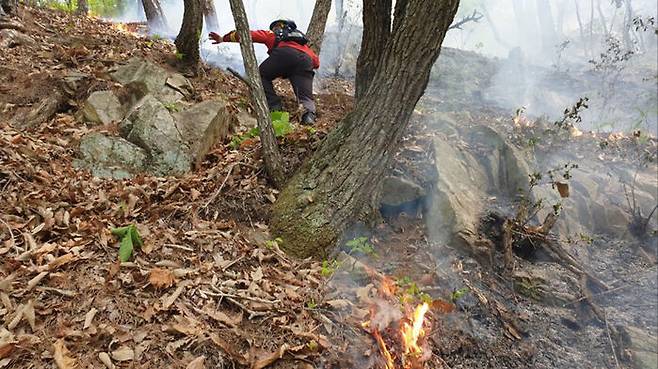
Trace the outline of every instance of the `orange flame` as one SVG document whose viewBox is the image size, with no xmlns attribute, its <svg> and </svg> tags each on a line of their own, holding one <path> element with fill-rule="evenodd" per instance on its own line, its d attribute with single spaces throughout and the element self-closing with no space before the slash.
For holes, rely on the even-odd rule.
<svg viewBox="0 0 658 369">
<path fill-rule="evenodd" d="M 372 333 L 376 340 L 379 346 L 380 350 L 386 361 L 386 365 L 385 369 L 395 369 L 394 364 L 394 360 L 392 356 L 387 348 L 385 343 L 379 331 L 375 330 Z"/>
<path fill-rule="evenodd" d="M 113 23 L 112 26 L 114 29 L 124 33 L 131 33 L 131 32 L 128 27 L 125 23 Z"/>
<path fill-rule="evenodd" d="M 421 305 L 417 306 L 413 314 L 412 324 L 407 323 L 403 323 L 402 328 L 402 339 L 405 350 L 404 351 L 405 355 L 419 356 L 422 352 L 422 348 L 418 344 L 418 339 L 424 335 L 423 324 L 425 315 L 429 309 L 429 306 L 426 302 Z"/>
</svg>

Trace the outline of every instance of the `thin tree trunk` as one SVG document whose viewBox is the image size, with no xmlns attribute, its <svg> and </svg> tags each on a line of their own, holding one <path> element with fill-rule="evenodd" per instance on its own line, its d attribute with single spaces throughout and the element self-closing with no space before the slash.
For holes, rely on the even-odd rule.
<svg viewBox="0 0 658 369">
<path fill-rule="evenodd" d="M 594 18 L 595 11 L 594 6 L 594 0 L 591 0 L 590 3 L 591 8 L 590 17 L 589 31 L 590 37 L 590 45 L 594 45 L 595 40 L 594 39 L 594 34 L 593 30 Z"/>
<path fill-rule="evenodd" d="M 579 28 L 581 38 L 582 46 L 586 56 L 590 55 L 588 45 L 585 38 L 585 34 L 584 25 L 580 14 L 580 10 L 578 4 L 578 0 L 574 0 L 575 6 L 575 11 Z"/>
<path fill-rule="evenodd" d="M 610 33 L 608 28 L 606 19 L 601 7 L 601 0 L 597 0 L 597 10 L 601 21 L 605 36 L 608 37 Z"/>
<path fill-rule="evenodd" d="M 386 46 L 390 36 L 391 28 L 391 20 L 392 0 L 363 0 L 363 34 L 360 52 L 357 58 L 355 96 L 357 100 L 366 93 L 375 72 L 378 68 Z"/>
<path fill-rule="evenodd" d="M 246 12 L 242 0 L 229 0 L 235 24 L 240 40 L 240 44 L 247 76 L 256 113 L 262 147 L 262 155 L 264 162 L 266 171 L 270 179 L 276 187 L 281 187 L 285 179 L 283 160 L 279 151 L 268 108 L 259 72 L 248 23 Z"/>
<path fill-rule="evenodd" d="M 552 9 L 548 0 L 536 0 L 537 12 L 537 18 L 540 23 L 543 53 L 545 57 L 550 57 L 554 55 L 554 49 L 557 44 L 557 38 L 555 25 L 552 13 Z"/>
<path fill-rule="evenodd" d="M 184 0 L 184 12 L 183 19 L 180 31 L 175 41 L 175 45 L 177 50 L 177 55 L 184 67 L 194 74 L 197 72 L 200 59 L 199 43 L 203 25 L 202 7 L 201 0 Z"/>
<path fill-rule="evenodd" d="M 160 0 L 142 0 L 142 3 L 147 20 L 150 31 L 166 31 L 168 28 L 166 18 L 160 4 Z"/>
<path fill-rule="evenodd" d="M 87 15 L 89 11 L 88 4 L 87 0 L 78 0 L 77 8 L 76 13 L 77 15 L 81 15 L 85 16 Z"/>
<path fill-rule="evenodd" d="M 635 46 L 632 41 L 631 33 L 633 14 L 633 10 L 631 0 L 625 0 L 624 2 L 625 6 L 625 10 L 623 30 L 622 32 L 624 44 L 627 50 L 634 50 Z"/>
<path fill-rule="evenodd" d="M 206 27 L 208 31 L 219 31 L 219 24 L 216 10 L 214 4 L 214 0 L 202 0 L 203 12 Z"/>
<path fill-rule="evenodd" d="M 344 1 L 342 0 L 335 0 L 334 3 L 334 12 L 336 19 L 339 23 L 339 27 L 337 28 L 342 28 L 342 25 L 340 25 L 341 20 L 345 19 L 344 18 Z"/>
<path fill-rule="evenodd" d="M 502 46 L 506 48 L 510 48 L 510 47 L 509 43 L 502 38 L 501 37 L 495 24 L 484 2 L 483 1 L 480 5 L 480 6 L 488 24 L 489 24 L 493 35 L 495 40 Z"/>
<path fill-rule="evenodd" d="M 316 54 L 320 55 L 320 52 L 326 26 L 328 15 L 331 9 L 331 0 L 316 0 L 313 12 L 306 35 L 309 40 L 310 46 Z"/>
<path fill-rule="evenodd" d="M 378 194 L 384 174 L 391 162 L 417 102 L 424 92 L 428 82 L 431 69 L 439 54 L 441 44 L 457 10 L 459 0 L 409 0 L 404 19 L 394 23 L 399 24 L 398 32 L 390 33 L 390 27 L 384 36 L 390 40 L 382 52 L 373 56 L 380 59 L 370 79 L 370 86 L 357 102 L 354 110 L 327 137 L 321 146 L 299 172 L 289 182 L 274 205 L 270 224 L 274 235 L 282 237 L 284 249 L 289 253 L 301 257 L 327 255 L 345 230 L 359 221 L 369 221 L 378 207 Z M 372 47 L 369 42 L 379 43 L 380 39 L 364 36 L 363 45 L 366 51 Z M 372 6 L 377 2 L 370 1 L 364 4 L 365 15 L 376 16 L 372 9 L 366 11 L 365 7 Z M 386 24 L 391 24 L 389 12 L 388 21 L 382 19 Z"/>
</svg>

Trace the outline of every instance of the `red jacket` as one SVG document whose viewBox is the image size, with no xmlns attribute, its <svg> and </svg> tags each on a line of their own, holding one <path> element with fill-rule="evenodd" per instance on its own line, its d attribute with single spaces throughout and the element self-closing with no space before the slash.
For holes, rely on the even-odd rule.
<svg viewBox="0 0 658 369">
<path fill-rule="evenodd" d="M 268 50 L 268 55 L 274 46 L 276 37 L 272 31 L 268 30 L 259 30 L 257 31 L 251 31 L 252 41 L 258 43 L 265 44 Z M 296 42 L 290 41 L 281 41 L 276 47 L 290 47 L 302 51 L 311 57 L 314 69 L 318 69 L 320 65 L 319 57 L 315 53 L 308 45 L 302 45 Z M 238 42 L 239 38 L 236 31 L 233 31 L 223 36 L 223 42 Z"/>
</svg>

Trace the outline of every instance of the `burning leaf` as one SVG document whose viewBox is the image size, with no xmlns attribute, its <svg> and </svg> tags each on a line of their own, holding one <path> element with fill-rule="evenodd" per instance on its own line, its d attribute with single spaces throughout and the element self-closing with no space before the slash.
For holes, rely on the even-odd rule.
<svg viewBox="0 0 658 369">
<path fill-rule="evenodd" d="M 565 198 L 570 196 L 570 192 L 568 183 L 562 182 L 555 182 L 555 185 L 562 198 Z"/>
<path fill-rule="evenodd" d="M 54 350 L 54 359 L 56 364 L 59 369 L 73 369 L 77 367 L 76 359 L 69 357 L 70 352 L 65 346 L 64 339 L 59 339 L 53 344 Z"/>
<path fill-rule="evenodd" d="M 201 356 L 193 360 L 187 365 L 186 369 L 205 369 L 205 363 L 204 365 L 205 357 L 203 356 Z"/>
<path fill-rule="evenodd" d="M 168 288 L 172 286 L 175 282 L 174 276 L 172 272 L 168 270 L 159 268 L 155 268 L 149 271 L 149 283 L 156 288 Z"/>
</svg>

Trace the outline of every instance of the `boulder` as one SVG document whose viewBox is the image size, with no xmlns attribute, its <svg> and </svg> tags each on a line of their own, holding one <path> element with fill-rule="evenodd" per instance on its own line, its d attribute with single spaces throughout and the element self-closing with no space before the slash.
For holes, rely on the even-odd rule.
<svg viewBox="0 0 658 369">
<path fill-rule="evenodd" d="M 135 101 L 149 93 L 165 104 L 171 104 L 182 100 L 185 96 L 178 90 L 185 86 L 191 87 L 190 82 L 186 80 L 183 82 L 180 75 L 168 72 L 162 68 L 144 59 L 138 58 L 132 58 L 124 65 L 119 66 L 111 73 L 111 77 L 116 81 L 127 87 L 132 93 L 136 93 L 140 95 Z M 177 86 L 172 88 L 168 82 Z"/>
<path fill-rule="evenodd" d="M 151 95 L 146 95 L 120 125 L 120 129 L 123 137 L 145 150 L 149 157 L 149 171 L 156 175 L 180 175 L 190 171 L 192 159 L 190 155 L 190 149 L 187 143 L 183 138 L 169 110 L 158 100 Z"/>
<path fill-rule="evenodd" d="M 625 345 L 629 352 L 634 369 L 654 369 L 658 368 L 658 338 L 655 336 L 641 329 L 633 327 L 623 327 Z"/>
<path fill-rule="evenodd" d="M 90 170 L 93 176 L 105 178 L 111 178 L 118 179 L 129 178 L 136 174 L 146 170 L 147 159 L 147 155 L 144 150 L 120 137 L 109 137 L 100 133 L 91 133 L 82 137 L 80 144 L 80 159 L 76 159 L 73 164 L 77 168 Z"/>
<path fill-rule="evenodd" d="M 31 37 L 25 34 L 13 29 L 2 29 L 0 32 L 0 48 L 13 48 L 19 46 L 32 46 L 36 44 L 36 41 Z"/>
<path fill-rule="evenodd" d="M 381 192 L 381 204 L 385 206 L 397 207 L 409 203 L 418 201 L 426 195 L 426 191 L 419 185 L 405 178 L 394 176 L 387 176 L 383 182 Z"/>
<path fill-rule="evenodd" d="M 176 122 L 177 131 L 181 134 L 181 139 L 185 144 L 195 167 L 198 167 L 205 156 L 212 147 L 216 143 L 229 136 L 231 127 L 234 117 L 229 111 L 226 102 L 218 98 L 199 103 L 185 110 L 172 114 Z"/>
<path fill-rule="evenodd" d="M 91 94 L 85 103 L 82 109 L 82 114 L 87 121 L 95 123 L 107 124 L 113 122 L 119 122 L 124 118 L 125 111 L 116 95 L 111 91 L 96 91 Z"/>
</svg>

